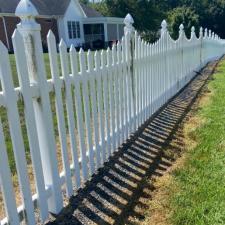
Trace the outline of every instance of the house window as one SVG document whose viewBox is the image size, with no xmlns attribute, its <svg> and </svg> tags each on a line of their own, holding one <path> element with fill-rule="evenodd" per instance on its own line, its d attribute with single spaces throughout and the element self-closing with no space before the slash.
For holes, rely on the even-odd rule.
<svg viewBox="0 0 225 225">
<path fill-rule="evenodd" d="M 73 39 L 80 38 L 80 23 L 77 21 L 68 21 L 67 23 L 68 27 L 68 31 L 69 39 Z"/>
</svg>

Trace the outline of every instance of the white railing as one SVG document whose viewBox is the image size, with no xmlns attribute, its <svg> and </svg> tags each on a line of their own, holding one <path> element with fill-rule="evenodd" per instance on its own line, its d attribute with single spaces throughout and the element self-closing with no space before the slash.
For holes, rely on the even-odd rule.
<svg viewBox="0 0 225 225">
<path fill-rule="evenodd" d="M 41 44 L 40 27 L 34 20 L 37 11 L 28 0 L 22 0 L 17 9 L 17 15 L 22 19 L 12 37 L 19 81 L 19 88 L 14 88 L 8 52 L 5 46 L 0 42 L 0 77 L 2 90 L 0 94 L 0 106 L 7 110 L 7 117 L 16 165 L 17 174 L 22 201 L 22 205 L 18 207 L 12 181 L 5 141 L 5 131 L 0 117 L 0 181 L 6 216 L 0 224 L 19 224 L 19 220 L 26 219 L 28 224 L 36 224 L 35 207 L 39 208 L 39 216 L 42 221 L 46 221 L 49 212 L 58 214 L 63 207 L 62 188 L 65 187 L 67 197 L 71 197 L 75 189 L 79 189 L 113 154 L 119 146 L 164 104 L 189 82 L 202 67 L 209 61 L 221 57 L 225 51 L 225 41 L 210 32 L 200 30 L 199 38 L 197 38 L 193 27 L 190 40 L 186 38 L 182 24 L 180 28 L 179 39 L 175 41 L 170 37 L 165 20 L 162 24 L 161 38 L 153 44 L 147 43 L 132 28 L 133 20 L 129 14 L 125 19 L 125 38 L 111 49 L 86 53 L 81 50 L 78 54 L 72 45 L 68 54 L 66 44 L 61 40 L 58 56 L 55 38 L 51 30 L 47 36 L 51 73 L 51 79 L 47 80 L 46 75 L 44 57 Z M 33 181 L 35 185 L 35 193 L 32 197 L 25 153 L 24 141 L 19 112 L 17 104 L 20 100 L 24 103 L 25 120 L 33 171 Z M 62 173 L 58 172 L 58 154 L 62 161 Z M 55 117 L 58 128 L 58 135 L 54 133 L 53 121 Z M 56 115 L 52 115 L 51 103 L 54 99 Z M 60 66 L 57 60 L 60 56 Z"/>
</svg>

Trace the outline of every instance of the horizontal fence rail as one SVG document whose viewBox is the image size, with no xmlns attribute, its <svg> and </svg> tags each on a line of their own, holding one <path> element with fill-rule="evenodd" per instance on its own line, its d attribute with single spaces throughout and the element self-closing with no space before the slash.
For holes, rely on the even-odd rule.
<svg viewBox="0 0 225 225">
<path fill-rule="evenodd" d="M 63 193 L 69 198 L 88 181 L 91 177 L 136 130 L 162 106 L 185 86 L 207 62 L 222 56 L 225 51 L 225 41 L 210 32 L 201 29 L 198 38 L 193 27 L 191 33 L 191 38 L 187 40 L 182 24 L 180 28 L 179 38 L 175 41 L 171 38 L 167 29 L 167 24 L 163 20 L 160 40 L 154 43 L 147 43 L 134 31 L 132 18 L 129 14 L 125 20 L 125 37 L 110 49 L 93 52 L 76 51 L 72 45 L 68 52 L 63 39 L 57 47 L 55 35 L 50 31 L 47 37 L 48 46 L 49 74 L 45 70 L 46 61 L 41 46 L 40 28 L 33 20 L 34 16 L 32 12 L 27 19 L 20 15 L 22 20 L 12 37 L 16 61 L 16 72 L 20 87 L 14 87 L 13 78 L 8 52 L 5 46 L 0 42 L 0 79 L 1 83 L 0 102 L 0 108 L 5 114 L 0 111 L 0 174 L 1 194 L 4 203 L 5 219 L 2 219 L 1 224 L 16 224 L 25 219 L 28 224 L 35 224 L 40 219 L 43 223 L 48 217 L 49 212 L 58 214 L 63 206 Z M 18 187 L 14 186 L 8 155 L 10 145 L 15 162 L 15 173 L 18 180 Z M 30 163 L 27 159 L 27 147 L 30 155 Z M 12 145 L 7 144 L 9 138 Z M 8 123 L 9 131 L 5 128 Z M 18 202 L 17 195 L 21 196 Z M 28 170 L 29 165 L 32 169 Z M 21 108 L 23 112 L 21 117 Z"/>
</svg>

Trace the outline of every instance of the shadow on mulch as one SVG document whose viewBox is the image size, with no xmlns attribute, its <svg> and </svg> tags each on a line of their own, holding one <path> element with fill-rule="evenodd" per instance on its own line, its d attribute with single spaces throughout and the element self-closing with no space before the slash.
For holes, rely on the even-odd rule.
<svg viewBox="0 0 225 225">
<path fill-rule="evenodd" d="M 140 221 L 144 220 L 144 215 L 134 210 L 136 206 L 141 204 L 142 209 L 150 207 L 141 203 L 140 198 L 151 198 L 151 194 L 154 190 L 154 186 L 149 184 L 148 180 L 154 177 L 159 177 L 163 175 L 173 163 L 175 159 L 174 155 L 180 155 L 183 147 L 182 134 L 177 134 L 180 123 L 183 121 L 193 104 L 212 74 L 218 62 L 217 61 L 207 65 L 189 84 L 168 103 L 162 108 L 137 131 L 126 144 L 123 145 L 103 168 L 99 170 L 98 174 L 93 176 L 92 180 L 86 184 L 85 188 L 80 190 L 77 195 L 70 199 L 70 204 L 62 210 L 61 214 L 52 218 L 52 221 L 47 223 L 48 225 L 63 224 L 117 224 L 129 224 L 133 225 L 138 223 L 128 221 L 129 215 Z M 173 154 L 166 154 L 165 149 L 170 146 L 171 142 L 176 135 L 176 147 L 173 146 Z"/>
</svg>

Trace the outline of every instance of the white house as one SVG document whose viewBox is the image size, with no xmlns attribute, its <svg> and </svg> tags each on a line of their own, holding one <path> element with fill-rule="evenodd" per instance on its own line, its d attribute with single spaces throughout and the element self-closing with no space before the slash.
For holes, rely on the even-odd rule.
<svg viewBox="0 0 225 225">
<path fill-rule="evenodd" d="M 46 46 L 46 40 L 47 32 L 51 29 L 54 33 L 58 42 L 62 37 L 68 46 L 68 47 L 72 44 L 77 47 L 82 46 L 98 48 L 101 47 L 106 46 L 112 42 L 120 40 L 123 35 L 123 18 L 105 17 L 95 10 L 81 3 L 77 0 L 30 0 L 36 8 L 39 14 L 36 21 L 41 24 L 43 45 Z M 19 22 L 19 18 L 15 16 L 15 10 L 20 0 L 0 0 L 0 38 L 11 51 L 12 47 L 11 37 L 14 30 Z"/>
</svg>

